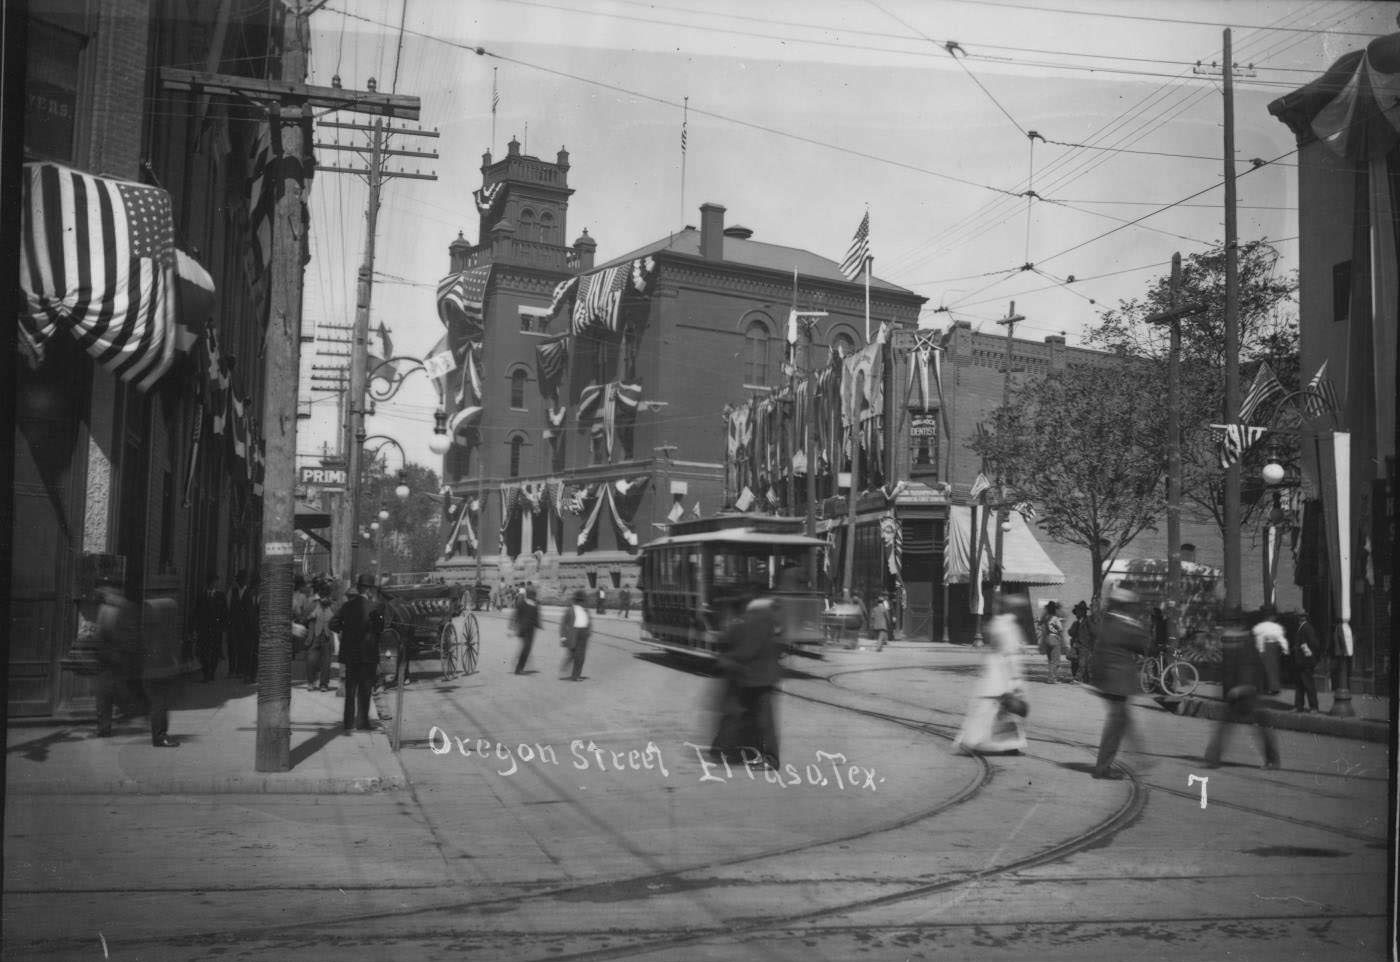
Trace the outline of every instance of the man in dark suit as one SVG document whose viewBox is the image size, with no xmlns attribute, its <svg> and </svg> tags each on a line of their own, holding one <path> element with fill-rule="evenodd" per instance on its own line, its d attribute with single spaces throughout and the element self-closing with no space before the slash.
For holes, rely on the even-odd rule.
<svg viewBox="0 0 1400 962">
<path fill-rule="evenodd" d="M 1280 758 L 1278 744 L 1267 714 L 1259 708 L 1258 697 L 1267 680 L 1263 661 L 1242 612 L 1235 610 L 1226 614 L 1221 635 L 1223 689 L 1228 710 L 1220 719 L 1207 747 L 1204 758 L 1207 768 L 1219 767 L 1232 723 L 1251 724 L 1255 726 L 1266 769 L 1280 769 Z"/>
<path fill-rule="evenodd" d="M 726 675 L 728 689 L 720 731 L 715 740 L 715 749 L 721 753 L 739 751 L 741 761 L 745 747 L 756 749 L 762 762 L 775 770 L 779 763 L 779 743 L 773 703 L 776 686 L 781 677 L 780 658 L 785 650 L 775 600 L 761 587 L 755 598 L 748 603 L 741 617 L 731 623 L 719 662 Z"/>
<path fill-rule="evenodd" d="M 1306 612 L 1300 612 L 1298 618 L 1298 626 L 1292 650 L 1297 677 L 1294 700 L 1294 712 L 1319 711 L 1318 694 L 1314 675 L 1321 653 L 1321 645 L 1316 630 L 1307 617 Z M 1307 707 L 1303 707 L 1306 697 Z"/>
<path fill-rule="evenodd" d="M 371 693 L 379 658 L 379 643 L 384 624 L 383 608 L 377 599 L 377 590 L 374 578 L 368 574 L 360 574 L 356 584 L 357 593 L 344 604 L 330 625 L 331 630 L 339 633 L 341 638 L 340 659 L 345 671 L 345 695 L 343 715 L 344 732 L 348 734 L 352 729 L 364 731 L 372 730 L 368 715 Z"/>
<path fill-rule="evenodd" d="M 217 575 L 210 575 L 207 581 L 206 590 L 196 600 L 193 616 L 197 655 L 205 682 L 214 682 L 225 634 L 229 627 L 229 610 L 226 596 L 219 588 Z"/>
</svg>

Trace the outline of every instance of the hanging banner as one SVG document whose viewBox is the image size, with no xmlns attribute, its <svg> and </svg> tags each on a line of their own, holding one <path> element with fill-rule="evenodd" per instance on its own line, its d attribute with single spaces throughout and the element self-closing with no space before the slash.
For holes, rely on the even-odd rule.
<svg viewBox="0 0 1400 962">
<path fill-rule="evenodd" d="M 1350 437 L 1348 432 L 1332 431 L 1319 436 L 1318 449 L 1322 479 L 1322 493 L 1331 582 L 1337 620 L 1337 648 L 1348 657 L 1353 653 L 1351 629 L 1351 568 Z"/>
</svg>

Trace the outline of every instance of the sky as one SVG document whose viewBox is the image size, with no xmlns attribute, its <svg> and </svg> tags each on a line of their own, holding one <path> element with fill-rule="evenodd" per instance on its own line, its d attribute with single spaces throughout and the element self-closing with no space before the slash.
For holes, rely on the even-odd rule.
<svg viewBox="0 0 1400 962">
<path fill-rule="evenodd" d="M 1396 29 L 1400 3 L 1365 0 L 1046 0 L 768 0 L 331 0 L 312 16 L 311 83 L 363 89 L 373 77 L 379 90 L 421 97 L 420 125 L 439 138 L 395 137 L 391 147 L 438 152 L 439 160 L 405 160 L 405 170 L 437 173 L 437 180 L 391 179 L 381 192 L 370 327 L 388 325 L 397 354 L 425 355 L 442 332 L 433 297 L 458 231 L 475 244 L 482 152 L 501 157 L 514 136 L 526 152 L 551 161 L 562 146 L 571 153 L 568 239 L 589 231 L 601 262 L 698 222 L 701 203 L 724 204 L 727 223 L 749 226 L 755 240 L 804 248 L 839 262 L 867 209 L 875 275 L 928 297 L 920 324 L 946 328 L 955 318 L 988 330 L 1016 304 L 1018 338 L 1063 334 L 1075 345 L 1102 311 L 1143 293 L 1169 270 L 1171 254 L 1207 251 L 1224 240 L 1222 33 L 1229 26 L 1233 46 L 1239 238 L 1275 242 L 1283 273 L 1297 268 L 1297 160 L 1293 135 L 1266 111 L 1268 103 L 1313 79 L 1342 55 Z M 356 273 L 364 258 L 367 184 L 357 176 L 322 171 L 311 188 L 312 258 L 305 277 L 306 334 L 354 322 Z M 436 393 L 421 373 L 367 420 L 367 433 L 393 436 L 415 462 L 437 466 L 427 448 Z M 335 448 L 336 400 L 311 388 L 304 375 L 301 394 L 313 413 L 298 442 L 304 456 Z M 323 150 L 320 162 L 346 164 L 354 155 Z M 355 136 L 323 127 L 318 140 Z M 367 117 L 341 114 L 323 120 L 363 122 Z"/>
</svg>

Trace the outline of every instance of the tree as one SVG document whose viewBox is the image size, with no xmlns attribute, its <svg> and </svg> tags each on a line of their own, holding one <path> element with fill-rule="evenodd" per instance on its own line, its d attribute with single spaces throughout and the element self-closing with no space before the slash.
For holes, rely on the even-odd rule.
<svg viewBox="0 0 1400 962">
<path fill-rule="evenodd" d="M 360 505 L 359 530 L 366 530 L 373 521 L 380 524 L 374 549 L 382 574 L 393 572 L 430 572 L 442 553 L 443 543 L 439 476 L 432 469 L 413 463 L 406 464 L 402 474 L 389 472 L 382 457 L 366 463 Z M 400 501 L 394 491 L 401 482 L 411 490 L 407 501 Z M 382 520 L 378 517 L 381 508 L 387 509 L 389 518 Z"/>
<path fill-rule="evenodd" d="M 1143 531 L 1153 527 L 1164 508 L 1165 389 L 1157 382 L 1157 366 L 1127 359 L 1077 366 L 1024 385 L 1009 405 L 994 412 L 992 430 L 973 441 L 972 446 L 998 472 L 1014 492 L 1010 497 L 1030 499 L 1038 506 L 1038 525 L 1057 541 L 1086 547 L 1090 555 L 1092 592 L 1097 602 L 1104 572 L 1121 550 Z"/>
<path fill-rule="evenodd" d="M 1183 495 L 1188 509 L 1198 518 L 1212 520 L 1224 535 L 1224 475 L 1218 464 L 1217 439 L 1208 424 L 1235 422 L 1239 413 L 1224 410 L 1224 359 L 1225 259 L 1223 249 L 1188 255 L 1183 262 L 1180 303 L 1202 306 L 1202 312 L 1182 319 L 1182 437 Z M 1238 246 L 1240 356 L 1242 393 L 1246 392 L 1261 364 L 1267 362 L 1288 392 L 1300 387 L 1298 323 L 1293 305 L 1298 285 L 1296 273 L 1281 274 L 1277 271 L 1278 251 L 1264 238 Z M 1086 342 L 1123 356 L 1145 359 L 1162 369 L 1156 377 L 1164 386 L 1169 328 L 1147 323 L 1147 316 L 1170 308 L 1170 277 L 1165 275 L 1154 280 L 1143 298 L 1119 302 L 1119 307 L 1104 312 L 1099 325 L 1086 332 Z M 1246 482 L 1247 505 L 1241 516 L 1241 525 L 1251 520 L 1263 486 Z M 1243 459 L 1244 478 L 1256 478 L 1265 453 L 1256 448 Z M 1292 456 L 1293 440 L 1277 436 L 1269 441 L 1282 446 L 1281 456 Z M 1252 421 L 1261 424 L 1273 410 L 1267 404 Z"/>
</svg>

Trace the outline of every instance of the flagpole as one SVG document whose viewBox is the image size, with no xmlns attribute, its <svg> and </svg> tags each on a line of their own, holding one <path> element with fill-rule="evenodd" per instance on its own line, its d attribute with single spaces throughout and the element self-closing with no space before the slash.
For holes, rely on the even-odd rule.
<svg viewBox="0 0 1400 962">
<path fill-rule="evenodd" d="M 498 101 L 497 74 L 498 68 L 493 67 L 493 80 L 491 110 L 491 149 L 494 150 L 496 131 L 496 120 Z"/>
<path fill-rule="evenodd" d="M 684 226 L 686 213 L 685 198 L 687 155 L 688 123 L 688 95 L 683 101 L 683 122 L 681 140 L 682 166 L 681 173 L 681 186 L 680 205 L 681 209 L 680 224 Z"/>
<path fill-rule="evenodd" d="M 864 285 L 864 307 L 865 329 L 865 339 L 867 346 L 870 341 L 870 277 L 871 273 L 870 266 L 872 258 L 868 256 L 865 258 Z"/>
</svg>

